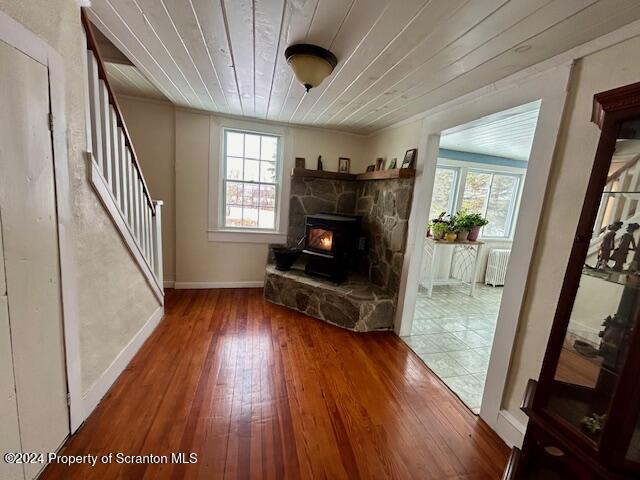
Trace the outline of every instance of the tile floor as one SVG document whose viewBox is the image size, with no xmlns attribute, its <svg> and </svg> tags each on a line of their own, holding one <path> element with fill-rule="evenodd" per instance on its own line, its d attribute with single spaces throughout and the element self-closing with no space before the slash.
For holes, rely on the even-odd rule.
<svg viewBox="0 0 640 480">
<path fill-rule="evenodd" d="M 477 284 L 474 298 L 469 296 L 467 287 L 449 286 L 434 286 L 432 298 L 428 298 L 425 292 L 420 289 L 414 314 L 412 334 L 403 339 L 423 360 L 474 413 L 479 413 L 489 359 L 490 351 L 502 294 L 502 288 Z"/>
</svg>

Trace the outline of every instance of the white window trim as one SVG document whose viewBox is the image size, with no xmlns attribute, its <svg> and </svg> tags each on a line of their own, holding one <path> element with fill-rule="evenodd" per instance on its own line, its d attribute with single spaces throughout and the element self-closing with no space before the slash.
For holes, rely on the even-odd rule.
<svg viewBox="0 0 640 480">
<path fill-rule="evenodd" d="M 451 215 L 456 212 L 457 204 L 457 200 L 459 195 L 460 173 L 460 167 L 454 166 L 444 165 L 439 162 L 436 167 L 436 171 L 439 169 L 452 171 L 454 175 L 451 191 L 449 196 L 446 214 Z"/>
<path fill-rule="evenodd" d="M 453 213 L 459 211 L 462 207 L 463 195 L 466 184 L 466 176 L 469 171 L 482 172 L 493 174 L 512 175 L 518 178 L 517 190 L 515 200 L 511 208 L 509 226 L 509 235 L 504 237 L 496 236 L 486 236 L 481 233 L 479 238 L 486 241 L 508 242 L 513 241 L 520 205 L 521 198 L 526 177 L 526 169 L 511 167 L 453 160 L 438 157 L 436 168 L 457 169 L 457 181 L 455 186 L 454 203 Z"/>
<path fill-rule="evenodd" d="M 263 244 L 274 243 L 284 243 L 286 239 L 288 213 L 289 205 L 285 200 L 289 197 L 290 182 L 285 181 L 285 174 L 292 166 L 291 156 L 292 146 L 292 141 L 289 128 L 264 123 L 230 119 L 211 116 L 210 121 L 209 187 L 209 201 L 207 239 L 212 242 L 253 243 Z M 264 229 L 254 229 L 232 228 L 224 226 L 224 191 L 223 186 L 225 170 L 224 134 L 226 130 L 232 130 L 280 137 L 281 146 L 276 175 L 277 190 L 276 197 L 276 228 L 272 230 Z"/>
</svg>

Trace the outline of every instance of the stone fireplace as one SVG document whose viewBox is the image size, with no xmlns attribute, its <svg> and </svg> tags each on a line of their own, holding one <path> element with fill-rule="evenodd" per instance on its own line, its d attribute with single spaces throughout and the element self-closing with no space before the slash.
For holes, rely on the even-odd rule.
<svg viewBox="0 0 640 480">
<path fill-rule="evenodd" d="M 351 330 L 367 331 L 392 329 L 406 244 L 407 232 L 413 189 L 413 171 L 404 171 L 404 175 L 386 176 L 387 171 L 372 174 L 354 175 L 304 170 L 300 172 L 294 170 L 291 180 L 291 190 L 287 244 L 294 247 L 304 237 L 304 261 L 285 272 L 278 271 L 271 263 L 267 264 L 264 295 L 267 300 L 299 311 L 308 315 Z M 331 273 L 331 268 L 341 269 L 337 275 Z"/>
</svg>

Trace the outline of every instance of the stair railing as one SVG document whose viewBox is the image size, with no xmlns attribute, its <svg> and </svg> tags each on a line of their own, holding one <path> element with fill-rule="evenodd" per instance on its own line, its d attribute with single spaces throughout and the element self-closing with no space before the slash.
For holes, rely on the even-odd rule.
<svg viewBox="0 0 640 480">
<path fill-rule="evenodd" d="M 91 144 L 91 175 L 93 184 L 132 253 L 140 265 L 154 291 L 161 301 L 163 297 L 163 279 L 161 221 L 161 201 L 152 200 L 132 142 L 115 95 L 109 83 L 103 60 L 99 51 L 91 23 L 83 8 L 82 20 L 87 40 L 87 63 Z"/>
</svg>

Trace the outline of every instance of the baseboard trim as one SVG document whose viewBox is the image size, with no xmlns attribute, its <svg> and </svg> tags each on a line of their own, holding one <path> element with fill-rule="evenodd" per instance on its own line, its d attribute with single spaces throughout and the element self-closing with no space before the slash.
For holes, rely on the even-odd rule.
<svg viewBox="0 0 640 480">
<path fill-rule="evenodd" d="M 516 447 L 521 449 L 526 429 L 526 425 L 524 425 L 520 422 L 510 413 L 506 410 L 499 410 L 496 426 L 496 432 L 510 448 Z"/>
<path fill-rule="evenodd" d="M 163 287 L 166 288 L 174 288 L 175 284 L 175 281 L 173 280 L 165 280 L 163 283 Z"/>
<path fill-rule="evenodd" d="M 83 394 L 83 400 L 84 420 L 90 415 L 117 379 L 133 358 L 140 348 L 156 327 L 164 315 L 164 307 L 160 306 L 156 310 L 136 334 L 101 375 L 95 383 Z"/>
<path fill-rule="evenodd" d="M 174 282 L 174 289 L 216 289 L 239 288 L 262 288 L 264 285 L 264 281 L 240 281 L 236 282 Z"/>
</svg>

